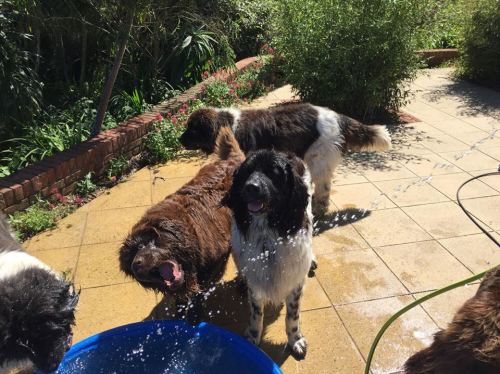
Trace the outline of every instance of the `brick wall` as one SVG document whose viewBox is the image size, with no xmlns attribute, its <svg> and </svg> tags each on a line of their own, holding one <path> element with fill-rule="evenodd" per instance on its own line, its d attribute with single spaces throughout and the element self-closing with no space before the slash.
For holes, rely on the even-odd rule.
<svg viewBox="0 0 500 374">
<path fill-rule="evenodd" d="M 155 106 L 151 111 L 130 119 L 113 129 L 108 130 L 89 140 L 18 171 L 8 177 L 0 178 L 0 210 L 8 214 L 24 209 L 37 201 L 37 195 L 45 198 L 53 195 L 55 188 L 64 195 L 74 192 L 76 182 L 90 172 L 100 175 L 104 173 L 110 160 L 120 155 L 130 158 L 144 151 L 144 138 L 151 129 L 153 123 L 158 113 L 164 114 L 178 110 L 183 104 L 195 98 L 200 93 L 203 86 L 215 78 L 211 77 L 206 80 L 192 87 L 176 97 Z M 219 78 L 227 78 L 235 76 L 238 72 L 252 65 L 258 58 L 252 57 L 237 62 L 235 69 L 219 71 L 215 76 Z"/>
</svg>

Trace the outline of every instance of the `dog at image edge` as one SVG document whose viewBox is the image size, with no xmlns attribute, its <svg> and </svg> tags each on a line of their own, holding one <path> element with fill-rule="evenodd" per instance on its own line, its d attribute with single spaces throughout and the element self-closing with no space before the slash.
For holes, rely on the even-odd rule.
<svg viewBox="0 0 500 374">
<path fill-rule="evenodd" d="M 432 345 L 414 354 L 405 364 L 404 374 L 500 374 L 500 265 L 487 273 L 483 279 L 475 295 L 471 298 L 460 308 L 447 328 L 436 333 Z"/>
<path fill-rule="evenodd" d="M 157 291 L 172 297 L 178 305 L 184 305 L 195 295 L 220 279 L 224 272 L 230 252 L 230 212 L 228 208 L 220 206 L 220 202 L 231 186 L 233 171 L 243 162 L 244 157 L 231 131 L 228 129 L 219 133 L 216 150 L 217 160 L 201 168 L 195 177 L 176 192 L 168 196 L 161 202 L 149 209 L 131 231 L 120 250 L 120 268 L 127 275 L 138 281 L 143 287 Z"/>
<path fill-rule="evenodd" d="M 44 372 L 51 372 L 58 367 L 66 351 L 71 347 L 72 339 L 72 327 L 75 322 L 75 310 L 79 296 L 74 290 L 73 286 L 39 260 L 24 251 L 12 235 L 5 216 L 0 213 L 0 373 L 7 372 L 14 369 L 24 370 L 33 366 Z"/>
<path fill-rule="evenodd" d="M 186 130 L 180 137 L 181 144 L 187 149 L 200 149 L 207 153 L 212 153 L 219 130 L 224 127 L 231 127 L 242 150 L 246 153 L 261 149 L 272 149 L 283 152 L 290 152 L 304 160 L 309 169 L 314 186 L 313 209 L 315 215 L 320 216 L 327 212 L 329 204 L 329 198 L 334 171 L 341 161 L 344 153 L 348 151 L 384 151 L 391 148 L 391 138 L 385 126 L 377 125 L 365 125 L 351 118 L 326 108 L 304 103 L 277 106 L 267 109 L 205 108 L 193 112 L 189 117 Z"/>
<path fill-rule="evenodd" d="M 300 305 L 305 281 L 313 259 L 312 244 L 311 182 L 309 173 L 303 162 L 297 157 L 268 150 L 261 150 L 250 154 L 234 175 L 233 184 L 223 203 L 232 209 L 233 214 L 232 233 L 232 244 L 233 256 L 239 273 L 247 284 L 250 309 L 250 321 L 246 333 L 247 339 L 256 345 L 260 344 L 263 328 L 263 312 L 266 303 L 279 304 L 286 301 L 286 332 L 292 355 L 297 359 L 305 358 L 307 348 L 307 343 L 300 330 Z"/>
</svg>

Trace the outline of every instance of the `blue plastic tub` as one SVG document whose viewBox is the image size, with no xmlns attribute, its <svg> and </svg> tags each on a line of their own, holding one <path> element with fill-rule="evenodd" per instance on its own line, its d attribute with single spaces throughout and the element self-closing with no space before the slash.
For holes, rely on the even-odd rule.
<svg viewBox="0 0 500 374">
<path fill-rule="evenodd" d="M 68 351 L 55 374 L 74 374 L 93 373 L 111 374 L 134 373 L 144 374 L 175 373 L 195 374 L 204 373 L 235 373 L 240 374 L 249 373 L 282 373 L 279 367 L 262 351 L 239 336 L 221 328 L 205 323 L 193 326 L 181 321 L 148 321 L 118 327 L 92 336 L 76 344 Z"/>
</svg>

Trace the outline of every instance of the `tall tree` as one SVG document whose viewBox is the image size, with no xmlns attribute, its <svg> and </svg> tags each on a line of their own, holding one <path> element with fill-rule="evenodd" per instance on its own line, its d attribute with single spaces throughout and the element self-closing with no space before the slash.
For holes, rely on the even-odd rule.
<svg viewBox="0 0 500 374">
<path fill-rule="evenodd" d="M 126 12 L 126 19 L 118 35 L 117 43 L 118 47 L 111 70 L 108 76 L 102 93 L 96 118 L 92 128 L 90 136 L 95 137 L 101 130 L 109 102 L 113 89 L 123 58 L 132 26 L 136 10 L 136 3 L 132 1 Z"/>
</svg>

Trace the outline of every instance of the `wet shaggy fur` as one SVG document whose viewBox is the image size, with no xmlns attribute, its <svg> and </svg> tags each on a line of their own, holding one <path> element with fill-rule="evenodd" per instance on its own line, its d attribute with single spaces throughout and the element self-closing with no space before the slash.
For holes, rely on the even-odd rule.
<svg viewBox="0 0 500 374">
<path fill-rule="evenodd" d="M 222 202 L 233 210 L 232 239 L 233 256 L 240 275 L 247 283 L 250 309 L 250 322 L 246 332 L 247 339 L 258 346 L 262 338 L 264 305 L 269 302 L 276 305 L 285 301 L 287 311 L 286 320 L 286 331 L 288 338 L 288 345 L 294 357 L 300 360 L 306 356 L 307 343 L 300 330 L 300 305 L 302 297 L 303 286 L 313 260 L 312 243 L 311 183 L 309 173 L 301 160 L 294 156 L 288 156 L 274 151 L 263 150 L 251 153 L 234 175 L 233 186 Z"/>
<path fill-rule="evenodd" d="M 463 305 L 455 315 L 448 328 L 435 334 L 434 341 L 430 346 L 410 357 L 405 365 L 405 374 L 500 374 L 500 267 L 497 267 L 486 274 L 476 294 Z"/>
<path fill-rule="evenodd" d="M 181 188 L 147 211 L 137 224 L 133 227 L 120 250 L 120 268 L 127 275 L 137 280 L 143 287 L 161 292 L 171 297 L 179 304 L 183 304 L 198 292 L 203 290 L 209 285 L 221 279 L 230 253 L 230 211 L 225 207 L 221 207 L 220 202 L 231 186 L 233 172 L 245 158 L 230 130 L 225 130 L 219 134 L 216 150 L 218 157 L 215 161 L 203 167 L 193 179 Z M 167 262 L 176 264 L 182 273 L 182 278 L 175 281 L 174 285 L 168 287 L 158 270 Z"/>
<path fill-rule="evenodd" d="M 348 150 L 359 151 L 380 151 L 389 149 L 391 145 L 390 135 L 384 126 L 367 126 L 353 119 L 335 112 L 329 109 L 308 104 L 289 104 L 266 109 L 258 109 L 242 110 L 234 108 L 225 108 L 221 109 L 209 108 L 201 109 L 193 113 L 188 120 L 186 132 L 179 138 L 182 145 L 188 149 L 200 149 L 207 153 L 213 152 L 217 134 L 222 127 L 231 127 L 244 153 L 261 149 L 269 149 L 292 153 L 304 160 L 308 166 L 315 186 L 313 206 L 317 214 L 322 214 L 328 209 L 329 195 L 334 171 L 342 159 L 342 154 Z"/>
<path fill-rule="evenodd" d="M 78 301 L 78 295 L 74 291 L 73 286 L 51 270 L 48 266 L 26 253 L 11 235 L 5 216 L 0 214 L 0 372 L 8 371 L 15 368 L 20 369 L 33 366 L 44 372 L 49 372 L 57 368 L 67 350 L 71 346 L 72 334 L 72 326 L 75 321 L 74 311 Z"/>
</svg>

